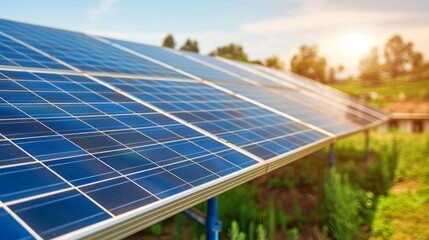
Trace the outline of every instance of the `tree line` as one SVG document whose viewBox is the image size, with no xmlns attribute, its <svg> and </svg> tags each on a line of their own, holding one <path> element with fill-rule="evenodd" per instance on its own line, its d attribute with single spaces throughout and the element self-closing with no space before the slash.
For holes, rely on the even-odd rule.
<svg viewBox="0 0 429 240">
<path fill-rule="evenodd" d="M 359 77 L 364 80 L 377 84 L 384 77 L 388 77 L 395 79 L 399 76 L 406 73 L 416 72 L 423 67 L 428 69 L 429 65 L 427 62 L 426 67 L 424 67 L 423 54 L 415 50 L 412 42 L 407 42 L 399 35 L 394 35 L 386 42 L 382 51 L 384 59 L 380 56 L 378 48 L 373 47 L 368 54 L 363 57 L 360 62 L 360 73 Z"/>
<path fill-rule="evenodd" d="M 382 50 L 382 56 L 380 56 L 380 51 L 377 47 L 373 47 L 368 54 L 364 55 L 360 61 L 359 68 L 358 78 L 367 83 L 376 84 L 380 83 L 381 79 L 389 77 L 395 79 L 402 74 L 411 73 L 417 76 L 429 75 L 429 62 L 424 62 L 423 54 L 415 50 L 413 42 L 405 41 L 400 35 L 395 34 L 385 43 Z M 290 71 L 322 83 L 332 83 L 338 80 L 337 75 L 343 72 L 345 69 L 343 65 L 333 66 L 329 66 L 325 57 L 319 55 L 317 45 L 302 45 L 297 54 L 293 55 L 290 61 Z M 257 64 L 280 70 L 285 69 L 285 65 L 278 56 L 274 55 L 262 60 L 255 59 L 251 60 L 240 44 L 230 43 L 219 47 L 209 53 L 210 56 L 218 56 L 233 60 Z M 198 41 L 188 38 L 179 49 L 185 51 L 199 53 Z M 175 49 L 176 43 L 172 34 L 168 34 L 164 39 L 162 45 L 163 47 Z"/>
<path fill-rule="evenodd" d="M 272 68 L 283 70 L 285 66 L 278 56 L 272 56 L 267 58 L 263 60 L 252 60 L 248 58 L 248 54 L 244 51 L 243 47 L 239 44 L 232 43 L 219 47 L 209 53 L 210 56 L 218 56 L 233 60 L 245 62 L 262 65 Z M 198 41 L 188 38 L 179 49 L 180 50 L 192 52 L 199 53 Z M 174 49 L 176 48 L 176 42 L 172 34 L 168 34 L 164 39 L 162 43 L 162 47 Z"/>
</svg>

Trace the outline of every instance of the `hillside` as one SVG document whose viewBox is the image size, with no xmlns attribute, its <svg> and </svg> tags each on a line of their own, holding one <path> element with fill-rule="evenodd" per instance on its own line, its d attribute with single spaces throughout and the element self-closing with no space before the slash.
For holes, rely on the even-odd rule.
<svg viewBox="0 0 429 240">
<path fill-rule="evenodd" d="M 402 100 L 429 100 L 429 78 L 416 80 L 409 76 L 403 76 L 395 80 L 391 79 L 383 79 L 378 85 L 365 83 L 359 80 L 345 81 L 329 85 L 332 87 L 356 97 L 363 99 L 372 105 L 383 108 L 394 102 Z"/>
</svg>

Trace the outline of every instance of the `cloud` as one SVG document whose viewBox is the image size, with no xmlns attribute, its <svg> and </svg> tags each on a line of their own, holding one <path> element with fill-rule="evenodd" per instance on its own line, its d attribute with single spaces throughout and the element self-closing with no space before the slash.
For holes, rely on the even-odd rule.
<svg viewBox="0 0 429 240">
<path fill-rule="evenodd" d="M 322 32 L 330 30 L 335 31 L 342 27 L 358 26 L 365 25 L 381 25 L 389 23 L 400 23 L 405 21 L 407 22 L 415 20 L 424 19 L 423 14 L 411 14 L 399 12 L 362 11 L 358 11 L 346 10 L 342 11 L 332 10 L 314 10 L 302 13 L 291 16 L 278 18 L 247 24 L 242 26 L 243 30 L 248 32 L 264 34 L 272 34 L 296 32 Z"/>
<path fill-rule="evenodd" d="M 105 14 L 110 12 L 114 4 L 118 2 L 118 0 L 103 0 L 98 7 L 92 8 L 89 11 L 89 17 L 91 21 L 92 22 L 96 22 Z"/>
<path fill-rule="evenodd" d="M 428 40 L 427 33 L 427 23 L 429 16 L 423 12 L 407 11 L 401 11 L 396 9 L 392 9 L 388 11 L 376 9 L 351 9 L 350 6 L 326 6 L 324 1 L 317 1 L 318 7 L 307 5 L 304 0 L 302 7 L 294 13 L 288 16 L 278 17 L 250 23 L 242 25 L 240 30 L 245 33 L 257 35 L 264 38 L 268 41 L 275 43 L 279 53 L 286 53 L 283 57 L 287 62 L 302 44 L 319 44 L 320 54 L 326 57 L 330 65 L 345 64 L 347 73 L 356 73 L 361 55 L 352 55 L 341 47 L 345 36 L 352 34 L 361 34 L 369 37 L 372 45 L 381 47 L 388 38 L 396 32 L 404 36 L 405 40 L 416 42 L 416 49 L 427 53 L 428 47 L 422 43 Z M 270 51 L 270 45 L 264 44 L 260 46 L 261 51 Z M 363 53 L 369 51 L 370 45 Z"/>
</svg>

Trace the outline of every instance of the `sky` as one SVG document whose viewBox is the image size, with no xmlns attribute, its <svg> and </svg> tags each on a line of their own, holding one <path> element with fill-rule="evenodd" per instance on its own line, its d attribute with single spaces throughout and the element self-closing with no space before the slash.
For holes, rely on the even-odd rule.
<svg viewBox="0 0 429 240">
<path fill-rule="evenodd" d="M 251 59 L 262 59 L 274 55 L 280 56 L 287 68 L 291 58 L 298 50 L 301 45 L 318 45 L 320 54 L 326 58 L 329 66 L 345 65 L 346 70 L 345 74 L 356 74 L 360 57 L 369 52 L 372 46 L 380 47 L 395 33 L 401 34 L 405 40 L 414 42 L 416 49 L 424 54 L 425 60 L 429 60 L 429 1 L 425 0 L 260 0 L 220 0 L 214 1 L 178 0 L 81 0 L 65 1 L 51 0 L 30 0 L 10 1 L 0 0 L 0 18 L 76 31 L 156 45 L 160 45 L 166 34 L 173 33 L 178 47 L 188 38 L 197 39 L 202 54 L 206 54 L 218 47 L 232 42 L 241 44 Z"/>
</svg>

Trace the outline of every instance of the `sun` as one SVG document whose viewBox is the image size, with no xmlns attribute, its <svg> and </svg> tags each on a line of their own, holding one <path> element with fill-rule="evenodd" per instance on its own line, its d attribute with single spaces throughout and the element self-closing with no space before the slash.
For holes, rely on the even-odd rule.
<svg viewBox="0 0 429 240">
<path fill-rule="evenodd" d="M 344 36 L 342 40 L 343 49 L 346 53 L 352 57 L 359 57 L 367 53 L 369 50 L 371 46 L 371 41 L 369 37 L 363 34 L 355 33 L 351 34 L 349 34 Z"/>
</svg>

